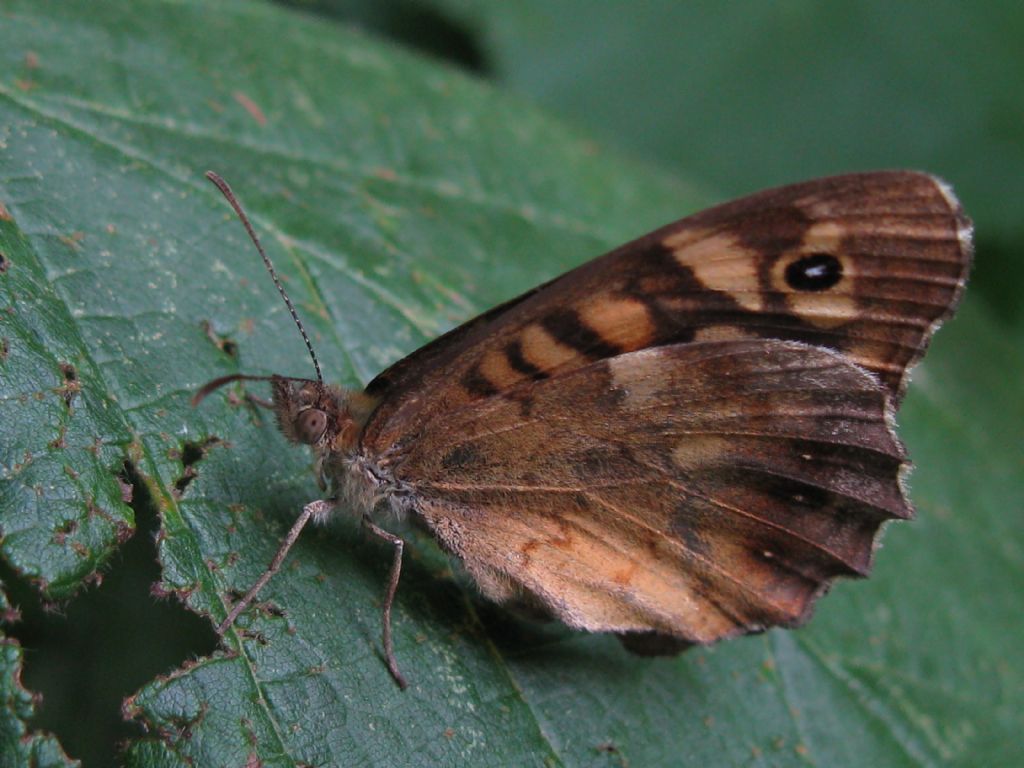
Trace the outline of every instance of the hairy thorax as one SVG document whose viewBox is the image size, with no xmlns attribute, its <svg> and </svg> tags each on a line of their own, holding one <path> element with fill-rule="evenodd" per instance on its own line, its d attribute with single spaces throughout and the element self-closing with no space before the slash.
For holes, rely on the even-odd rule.
<svg viewBox="0 0 1024 768">
<path fill-rule="evenodd" d="M 310 446 L 315 460 L 316 475 L 321 488 L 344 508 L 360 516 L 369 515 L 385 502 L 395 512 L 404 512 L 408 507 L 409 489 L 396 479 L 389 463 L 362 451 L 360 440 L 364 428 L 377 403 L 376 399 L 359 390 L 348 390 L 323 384 L 318 381 L 273 377 L 273 405 L 281 431 L 290 441 Z"/>
<path fill-rule="evenodd" d="M 403 492 L 403 484 L 396 480 L 391 470 L 359 451 L 355 450 L 331 456 L 323 465 L 322 474 L 326 489 L 333 492 L 334 498 L 345 508 L 360 516 L 371 515 L 380 507 L 386 505 L 393 512 L 401 514 L 407 510 L 403 500 L 407 494 Z"/>
</svg>

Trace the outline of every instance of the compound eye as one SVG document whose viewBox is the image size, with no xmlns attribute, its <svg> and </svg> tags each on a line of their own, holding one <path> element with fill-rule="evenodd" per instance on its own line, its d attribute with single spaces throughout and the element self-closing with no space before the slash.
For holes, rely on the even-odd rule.
<svg viewBox="0 0 1024 768">
<path fill-rule="evenodd" d="M 301 442 L 312 445 L 317 443 L 325 433 L 327 425 L 327 416 L 325 412 L 321 410 L 311 408 L 300 413 L 297 419 L 296 428 L 296 434 Z"/>
</svg>

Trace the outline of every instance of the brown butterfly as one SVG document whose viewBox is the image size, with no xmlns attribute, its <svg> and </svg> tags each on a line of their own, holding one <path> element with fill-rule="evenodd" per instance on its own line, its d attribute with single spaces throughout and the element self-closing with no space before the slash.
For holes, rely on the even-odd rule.
<svg viewBox="0 0 1024 768">
<path fill-rule="evenodd" d="M 776 626 L 800 626 L 836 576 L 867 576 L 883 522 L 913 516 L 902 481 L 908 462 L 892 424 L 911 367 L 961 297 L 971 259 L 971 227 L 948 186 L 932 176 L 899 170 L 824 178 L 759 193 L 682 219 L 604 255 L 463 324 L 382 372 L 361 392 L 324 385 L 310 342 L 299 324 L 316 368 L 316 379 L 231 375 L 207 383 L 193 401 L 234 380 L 269 379 L 279 426 L 289 440 L 312 446 L 319 480 L 329 496 L 306 505 L 269 568 L 218 628 L 223 634 L 278 568 L 306 522 L 338 510 L 361 515 L 366 527 L 394 547 L 394 561 L 383 612 L 385 656 L 392 675 L 404 687 L 391 644 L 390 613 L 400 571 L 403 542 L 371 520 L 383 508 L 409 517 L 429 530 L 443 549 L 459 559 L 487 597 L 590 631 L 616 633 L 627 647 L 640 653 L 666 653 Z M 223 180 L 210 173 L 249 231 L 298 324 L 295 313 L 241 208 Z"/>
</svg>

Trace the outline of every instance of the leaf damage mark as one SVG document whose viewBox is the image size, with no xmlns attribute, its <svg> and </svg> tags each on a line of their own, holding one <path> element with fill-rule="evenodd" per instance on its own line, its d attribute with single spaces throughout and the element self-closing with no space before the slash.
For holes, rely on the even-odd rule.
<svg viewBox="0 0 1024 768">
<path fill-rule="evenodd" d="M 4 273 L 8 270 L 10 265 L 10 261 L 6 254 L 0 251 L 0 274 Z M 0 219 L 2 219 L 1 215 Z"/>
<path fill-rule="evenodd" d="M 126 460 L 121 470 L 115 475 L 119 488 L 122 502 L 131 506 L 134 496 L 134 487 L 129 473 L 134 473 L 134 469 L 131 465 L 129 461 Z"/>
<path fill-rule="evenodd" d="M 66 670 L 64 675 L 37 675 L 40 682 L 34 685 L 49 702 L 66 701 L 67 679 L 76 680 L 76 696 L 91 703 L 86 710 L 76 707 L 76 718 L 47 722 L 48 729 L 58 733 L 62 742 L 87 765 L 120 763 L 115 758 L 118 743 L 142 737 L 142 729 L 157 730 L 168 743 L 190 737 L 206 713 L 198 707 L 183 714 L 164 734 L 136 714 L 133 722 L 124 722 L 120 713 L 132 714 L 133 694 L 142 683 L 153 681 L 161 672 L 182 664 L 187 671 L 190 659 L 213 653 L 217 641 L 207 623 L 175 601 L 154 601 L 148 586 L 162 577 L 153 540 L 160 529 L 156 485 L 141 471 L 143 455 L 132 455 L 132 445 L 110 472 L 116 477 L 122 499 L 131 503 L 140 536 L 129 525 L 114 518 L 89 496 L 85 500 L 88 515 L 54 522 L 48 534 L 70 551 L 89 543 L 90 521 L 98 517 L 117 525 L 115 534 L 124 545 L 108 563 L 112 566 L 83 579 L 83 585 L 95 581 L 97 588 L 80 590 L 73 600 L 54 603 L 38 590 L 45 584 L 0 562 L 0 576 L 12 597 L 10 604 L 23 608 L 23 623 L 9 629 L 10 636 L 32 639 L 34 652 L 29 675 L 44 669 Z M 149 644 L 155 631 L 162 639 L 138 658 L 111 650 L 111 636 L 130 647 Z M 112 686 L 107 680 L 92 685 L 90 671 L 114 663 L 119 675 Z M 84 732 L 103 734 L 101 738 L 82 741 Z M 180 597 L 179 590 L 166 590 Z"/>
<path fill-rule="evenodd" d="M 617 765 L 621 768 L 629 768 L 629 762 L 619 749 L 611 740 L 598 744 L 595 748 L 597 752 L 607 755 L 616 761 Z"/>
<path fill-rule="evenodd" d="M 72 364 L 65 362 L 60 364 L 60 368 L 64 383 L 54 391 L 63 398 L 66 408 L 71 411 L 74 400 L 81 391 L 81 383 L 78 377 L 77 371 Z"/>
<path fill-rule="evenodd" d="M 163 600 L 173 597 L 177 599 L 187 606 L 188 599 L 199 589 L 198 584 L 183 588 L 169 588 L 164 582 L 156 581 L 151 584 L 150 590 L 150 594 L 154 599 Z"/>
<path fill-rule="evenodd" d="M 208 702 L 202 702 L 195 714 L 169 715 L 166 720 L 170 727 L 162 724 L 156 731 L 161 739 L 170 748 L 174 750 L 178 742 L 191 740 L 195 729 L 203 724 L 209 710 Z M 124 698 L 121 709 L 123 719 L 127 721 L 144 720 L 144 712 L 136 702 L 137 694 Z M 154 682 L 159 684 L 171 681 L 175 676 L 195 667 L 196 665 L 187 661 L 175 675 L 157 675 Z"/>
<path fill-rule="evenodd" d="M 22 678 L 25 664 L 25 654 L 18 639 L 11 637 L 0 638 L 0 656 L 3 662 L 0 668 L 0 686 L 4 691 L 5 738 L 4 765 L 58 765 L 70 767 L 80 765 L 69 758 L 62 744 L 34 721 L 38 715 L 43 699 L 41 694 L 24 683 Z M 4 616 L 14 616 L 15 621 L 19 620 L 16 610 L 8 609 Z"/>
<path fill-rule="evenodd" d="M 73 519 L 65 521 L 57 526 L 54 531 L 53 540 L 56 544 L 62 546 L 65 544 L 67 537 L 73 535 L 78 528 L 78 522 Z"/>
<path fill-rule="evenodd" d="M 52 450 L 61 450 L 67 447 L 66 442 L 67 424 L 60 424 L 57 437 L 52 440 L 48 443 L 48 447 Z M 77 477 L 77 473 L 68 466 L 65 471 L 70 470 L 68 473 L 74 480 Z"/>
<path fill-rule="evenodd" d="M 181 498 L 189 484 L 194 480 L 198 473 L 197 464 L 204 459 L 210 449 L 218 445 L 226 445 L 225 441 L 215 436 L 210 436 L 199 442 L 187 441 L 183 444 L 180 452 L 173 450 L 169 458 L 180 459 L 183 469 L 182 473 L 174 482 L 174 494 L 176 498 Z"/>
<path fill-rule="evenodd" d="M 213 325 L 209 320 L 203 320 L 202 325 L 204 332 L 211 342 L 229 357 L 234 358 L 238 358 L 238 343 L 228 336 L 220 335 L 214 330 Z"/>
</svg>

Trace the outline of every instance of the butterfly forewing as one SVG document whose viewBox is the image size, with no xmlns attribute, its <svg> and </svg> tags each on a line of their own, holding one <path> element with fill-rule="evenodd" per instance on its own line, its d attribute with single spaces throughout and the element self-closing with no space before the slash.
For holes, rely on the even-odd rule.
<svg viewBox="0 0 1024 768">
<path fill-rule="evenodd" d="M 763 192 L 696 214 L 627 244 L 477 318 L 404 359 L 372 381 L 367 391 L 385 399 L 367 430 L 367 440 L 383 445 L 413 439 L 436 410 L 453 410 L 513 388 L 637 349 L 705 340 L 759 338 L 793 340 L 833 349 L 876 374 L 896 399 L 903 393 L 906 369 L 921 356 L 936 325 L 951 313 L 962 289 L 970 261 L 970 226 L 946 186 L 933 177 L 914 172 L 878 172 L 821 179 Z"/>
</svg>

